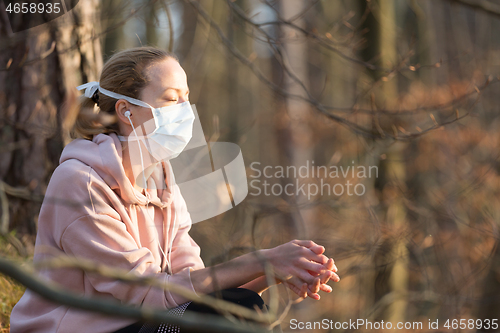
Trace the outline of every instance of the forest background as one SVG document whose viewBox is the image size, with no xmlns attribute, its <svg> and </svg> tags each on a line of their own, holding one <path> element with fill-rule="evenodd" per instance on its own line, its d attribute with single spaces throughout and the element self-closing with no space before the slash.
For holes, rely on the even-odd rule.
<svg viewBox="0 0 500 333">
<path fill-rule="evenodd" d="M 30 30 L 25 20 L 9 22 L 4 14 L 0 18 L 0 146 L 1 256 L 29 264 L 32 257 L 39 210 L 49 180 L 65 144 L 70 141 L 69 131 L 75 119 L 71 106 L 79 95 L 77 85 L 96 80 L 104 62 L 118 50 L 149 44 L 176 52 L 188 76 L 191 102 L 196 105 L 207 140 L 238 143 L 247 169 L 249 195 L 235 209 L 192 226 L 191 234 L 202 249 L 202 257 L 209 266 L 255 248 L 266 248 L 294 239 L 310 239 L 325 246 L 327 255 L 335 258 L 342 281 L 319 301 L 308 299 L 292 307 L 280 324 L 285 332 L 291 331 L 290 320 L 343 322 L 356 319 L 421 322 L 447 319 L 494 319 L 500 312 L 499 230 L 500 212 L 499 110 L 500 50 L 500 1 L 477 0 L 105 0 L 66 1 L 68 13 Z M 25 289 L 12 278 L 0 274 L 0 332 L 8 332 L 10 311 Z M 361 173 L 330 174 L 335 167 L 377 170 L 370 177 Z M 309 170 L 300 174 L 279 174 L 279 169 Z M 279 288 L 282 311 L 286 306 L 286 292 Z M 474 325 L 465 331 L 483 331 Z"/>
</svg>

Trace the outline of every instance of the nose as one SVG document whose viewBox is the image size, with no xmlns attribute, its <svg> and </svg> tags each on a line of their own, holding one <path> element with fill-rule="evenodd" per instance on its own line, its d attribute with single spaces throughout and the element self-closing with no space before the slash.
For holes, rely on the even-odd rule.
<svg viewBox="0 0 500 333">
<path fill-rule="evenodd" d="M 183 91 L 179 93 L 178 98 L 178 103 L 183 103 L 189 101 L 189 90 L 186 89 L 186 91 Z"/>
</svg>

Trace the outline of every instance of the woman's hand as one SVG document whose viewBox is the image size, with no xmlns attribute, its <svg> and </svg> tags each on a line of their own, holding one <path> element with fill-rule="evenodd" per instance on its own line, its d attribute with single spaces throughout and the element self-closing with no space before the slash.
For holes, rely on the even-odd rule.
<svg viewBox="0 0 500 333">
<path fill-rule="evenodd" d="M 310 241 L 305 241 L 295 240 L 268 250 L 262 250 L 267 261 L 272 264 L 278 279 L 286 285 L 300 297 L 308 296 L 314 299 L 320 298 L 317 293 L 321 290 L 327 292 L 331 292 L 331 287 L 325 284 L 330 278 L 337 282 L 341 279 L 334 273 L 337 269 L 334 264 L 333 259 L 330 259 L 323 255 L 325 248 Z M 307 290 L 304 295 L 304 284 L 307 284 Z"/>
<path fill-rule="evenodd" d="M 310 274 L 315 277 L 314 283 L 312 285 L 308 285 L 302 281 L 296 278 L 292 278 L 294 283 L 285 282 L 285 285 L 295 292 L 299 297 L 305 298 L 308 296 L 313 299 L 317 300 L 321 299 L 318 293 L 320 290 L 326 292 L 330 293 L 332 289 L 329 285 L 325 284 L 331 279 L 336 282 L 340 282 L 340 278 L 333 272 L 337 272 L 337 268 L 334 263 L 333 259 L 330 258 L 325 265 L 326 270 L 323 274 L 319 274 L 309 271 Z M 324 247 L 318 246 L 312 250 L 321 255 L 324 251 Z M 301 284 L 299 283 L 303 283 L 303 287 L 299 290 L 295 285 Z M 305 290 L 302 288 L 306 286 Z"/>
</svg>

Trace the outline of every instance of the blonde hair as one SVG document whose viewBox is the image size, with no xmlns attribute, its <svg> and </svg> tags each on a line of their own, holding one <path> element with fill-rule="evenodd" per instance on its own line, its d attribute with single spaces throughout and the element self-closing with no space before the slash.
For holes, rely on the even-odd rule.
<svg viewBox="0 0 500 333">
<path fill-rule="evenodd" d="M 140 99 L 140 95 L 143 89 L 150 83 L 150 79 L 146 76 L 146 70 L 151 66 L 168 58 L 178 59 L 174 54 L 164 50 L 153 47 L 139 47 L 122 51 L 114 55 L 107 61 L 102 70 L 99 82 L 100 86 L 105 89 L 119 94 L 137 99 Z M 89 98 L 81 96 L 77 106 L 77 115 L 75 123 L 71 132 L 73 138 L 83 138 L 91 140 L 94 135 L 102 133 L 118 133 L 119 131 L 115 109 L 115 105 L 118 100 L 98 92 L 93 98 Z"/>
</svg>

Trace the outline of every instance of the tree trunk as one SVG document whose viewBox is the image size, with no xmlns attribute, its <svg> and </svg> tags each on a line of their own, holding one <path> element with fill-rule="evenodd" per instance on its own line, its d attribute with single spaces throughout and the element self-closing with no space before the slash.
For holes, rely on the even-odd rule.
<svg viewBox="0 0 500 333">
<path fill-rule="evenodd" d="M 109 32 L 104 37 L 104 54 L 107 58 L 112 54 L 125 48 L 126 43 L 124 31 L 124 22 L 127 2 L 120 0 L 107 0 L 102 4 L 101 17 L 101 21 L 102 29 Z"/>
<path fill-rule="evenodd" d="M 100 5 L 100 0 L 86 0 L 79 2 L 77 6 L 68 13 L 50 22 L 14 35 L 8 35 L 5 29 L 6 21 L 0 21 L 0 68 L 4 68 L 0 73 L 0 105 L 1 119 L 0 178 L 8 185 L 27 188 L 33 197 L 43 195 L 51 175 L 58 163 L 61 152 L 65 144 L 69 142 L 69 130 L 75 118 L 68 106 L 75 102 L 77 94 L 76 87 L 79 83 L 98 79 L 97 75 L 103 65 L 99 40 L 92 37 L 98 32 L 99 20 L 96 16 Z M 32 201 L 9 195 L 10 228 L 23 233 L 35 234 L 36 230 L 36 221 L 40 206 L 40 200 Z M 22 26 L 27 22 L 16 22 Z"/>
<path fill-rule="evenodd" d="M 378 257 L 382 259 L 378 266 L 379 271 L 376 281 L 382 285 L 376 285 L 375 294 L 379 297 L 390 295 L 390 301 L 384 317 L 392 323 L 405 321 L 407 302 L 407 296 L 409 275 L 408 270 L 408 251 L 405 237 L 407 225 L 406 218 L 406 210 L 403 199 L 405 189 L 406 175 L 404 156 L 406 144 L 401 142 L 395 142 L 387 152 L 387 158 L 381 171 L 386 174 L 382 176 L 386 183 L 382 185 L 383 191 L 386 202 L 386 221 L 388 233 L 382 249 L 384 253 Z M 379 43 L 380 61 L 382 67 L 390 69 L 397 66 L 397 46 L 396 1 L 390 0 L 380 0 L 377 16 L 380 27 Z M 387 108 L 392 109 L 397 108 L 398 90 L 398 79 L 389 75 L 382 86 L 378 102 Z M 384 127 L 389 127 L 397 120 L 392 117 Z"/>
<path fill-rule="evenodd" d="M 313 159 L 313 148 L 312 139 L 313 133 L 310 126 L 311 112 L 308 103 L 288 96 L 292 95 L 307 96 L 301 84 L 308 88 L 308 47 L 307 38 L 293 28 L 283 25 L 282 29 L 283 47 L 283 60 L 285 68 L 280 69 L 283 79 L 282 84 L 287 95 L 284 100 L 284 110 L 283 121 L 278 132 L 280 154 L 284 159 L 283 167 L 292 166 L 297 169 Z M 306 230 L 308 221 L 312 222 L 315 215 L 314 208 L 303 207 L 299 209 L 299 203 L 306 203 L 309 198 L 298 195 L 287 199 L 291 200 L 290 205 L 292 209 L 291 217 L 296 237 L 307 237 Z M 288 20 L 294 18 L 294 23 L 299 26 L 304 27 L 305 23 L 302 13 L 305 8 L 306 2 L 302 0 L 287 0 L 280 2 L 280 12 L 283 19 Z M 310 181 L 299 177 L 298 179 L 301 183 Z M 289 182 L 295 182 L 291 178 Z"/>
</svg>

